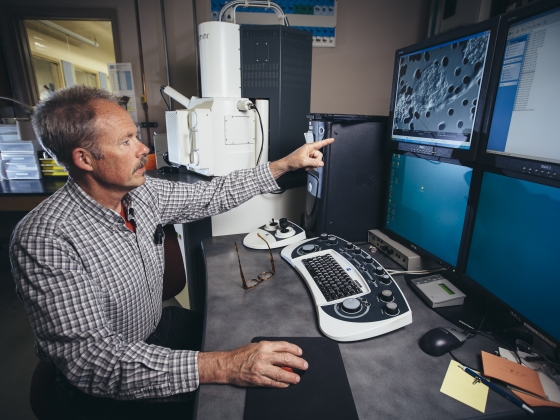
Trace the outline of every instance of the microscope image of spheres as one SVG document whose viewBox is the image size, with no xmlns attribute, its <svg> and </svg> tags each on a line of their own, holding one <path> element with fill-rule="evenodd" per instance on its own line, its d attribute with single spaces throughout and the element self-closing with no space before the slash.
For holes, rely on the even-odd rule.
<svg viewBox="0 0 560 420">
<path fill-rule="evenodd" d="M 399 63 L 399 78 L 396 95 L 394 114 L 395 115 L 393 129 L 404 135 L 426 137 L 425 133 L 431 133 L 428 137 L 462 141 L 468 143 L 470 139 L 477 106 L 489 37 L 488 32 L 474 37 L 402 57 Z"/>
</svg>

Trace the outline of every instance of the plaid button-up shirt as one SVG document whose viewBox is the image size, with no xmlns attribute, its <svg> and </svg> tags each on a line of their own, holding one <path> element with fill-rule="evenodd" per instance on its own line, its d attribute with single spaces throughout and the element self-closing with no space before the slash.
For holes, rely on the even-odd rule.
<svg viewBox="0 0 560 420">
<path fill-rule="evenodd" d="M 157 224 L 185 223 L 227 211 L 260 193 L 269 192 L 278 188 L 267 163 L 252 169 L 236 171 L 226 176 L 195 184 L 172 182 L 147 177 L 145 183 L 125 196 L 123 202 L 128 209 L 132 209 L 136 225 L 136 234 L 130 231 L 119 214 L 99 204 L 90 197 L 72 180 L 28 214 L 15 229 L 10 243 L 10 255 L 17 293 L 26 308 L 35 337 L 35 351 L 39 358 L 53 363 L 69 382 L 86 393 L 118 399 L 159 398 L 195 390 L 199 383 L 196 351 L 178 351 L 147 344 L 143 341 L 155 330 L 161 315 L 162 282 L 164 267 L 163 245 L 155 245 L 154 234 Z"/>
</svg>

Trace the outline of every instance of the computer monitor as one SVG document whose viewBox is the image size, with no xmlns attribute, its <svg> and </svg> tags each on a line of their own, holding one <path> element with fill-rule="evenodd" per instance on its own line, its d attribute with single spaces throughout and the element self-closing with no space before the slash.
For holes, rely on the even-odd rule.
<svg viewBox="0 0 560 420">
<path fill-rule="evenodd" d="M 391 160 L 390 177 L 385 222 L 382 232 L 419 254 L 428 256 L 444 266 L 452 268 L 457 266 L 465 221 L 472 174 L 472 168 L 444 162 L 394 153 Z"/>
<path fill-rule="evenodd" d="M 390 149 L 471 161 L 475 159 L 479 132 L 482 119 L 488 81 L 498 26 L 499 17 L 487 21 L 430 38 L 422 42 L 396 51 L 390 112 L 390 126 L 388 144 Z"/>
<path fill-rule="evenodd" d="M 481 160 L 485 163 L 504 169 L 508 169 L 551 179 L 560 179 L 560 137 L 554 123 L 558 120 L 558 99 L 560 95 L 560 78 L 557 73 L 560 66 L 560 55 L 557 50 L 560 43 L 560 3 L 556 1 L 542 1 L 505 16 L 500 25 L 496 50 L 496 62 L 490 80 L 487 121 L 484 125 L 482 135 L 483 143 Z"/>
<path fill-rule="evenodd" d="M 511 308 L 510 313 L 518 320 L 525 322 L 529 329 L 545 336 L 549 342 L 560 343 L 560 306 L 557 301 L 560 294 L 560 283 L 558 279 L 558 257 L 560 250 L 560 188 L 536 183 L 484 171 L 466 269 L 467 278 L 473 281 Z"/>
</svg>

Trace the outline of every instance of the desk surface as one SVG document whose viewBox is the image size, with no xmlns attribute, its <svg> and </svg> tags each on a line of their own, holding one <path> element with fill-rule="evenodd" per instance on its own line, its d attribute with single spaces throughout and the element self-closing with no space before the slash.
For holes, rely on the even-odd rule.
<svg viewBox="0 0 560 420">
<path fill-rule="evenodd" d="M 349 381 L 360 418 L 393 419 L 411 418 L 416 419 L 443 419 L 476 417 L 481 413 L 439 392 L 451 358 L 448 354 L 438 358 L 422 353 L 417 344 L 420 337 L 431 328 L 453 325 L 434 312 L 415 295 L 401 276 L 394 276 L 412 308 L 413 323 L 401 329 L 379 337 L 352 343 L 339 343 Z M 273 250 L 276 272 L 272 279 L 249 291 L 242 289 L 233 241 L 237 242 L 244 274 L 251 276 L 266 269 L 269 263 L 268 251 L 251 250 L 240 245 L 244 235 L 230 235 L 205 239 L 203 243 L 207 270 L 206 330 L 203 346 L 204 351 L 228 350 L 250 342 L 254 336 L 321 336 L 311 296 L 299 274 L 281 258 L 279 249 Z M 197 416 L 198 420 L 215 419 L 243 419 L 246 389 L 227 385 L 202 385 L 200 389 Z M 463 362 L 480 369 L 480 349 L 491 352 L 498 348 L 494 342 L 482 336 L 467 341 L 464 346 L 454 351 L 455 356 Z M 485 414 L 520 410 L 512 404 L 490 391 Z M 375 258 L 387 268 L 399 268 L 396 264 L 378 253 Z"/>
</svg>

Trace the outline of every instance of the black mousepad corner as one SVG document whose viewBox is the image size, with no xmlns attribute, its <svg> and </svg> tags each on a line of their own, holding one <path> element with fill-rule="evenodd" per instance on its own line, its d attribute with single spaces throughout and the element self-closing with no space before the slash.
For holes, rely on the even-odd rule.
<svg viewBox="0 0 560 420">
<path fill-rule="evenodd" d="M 301 375 L 300 383 L 282 389 L 270 388 L 247 388 L 244 416 L 244 420 L 283 420 L 288 419 L 292 420 L 317 418 L 322 420 L 359 419 L 338 343 L 324 337 L 255 337 L 251 342 L 270 341 L 287 341 L 300 347 L 303 351 L 302 357 L 308 362 L 310 368 Z"/>
</svg>

